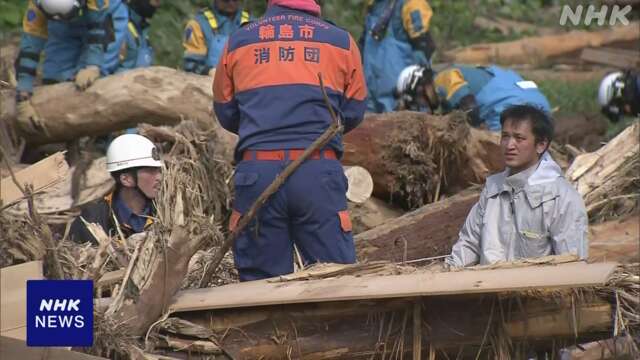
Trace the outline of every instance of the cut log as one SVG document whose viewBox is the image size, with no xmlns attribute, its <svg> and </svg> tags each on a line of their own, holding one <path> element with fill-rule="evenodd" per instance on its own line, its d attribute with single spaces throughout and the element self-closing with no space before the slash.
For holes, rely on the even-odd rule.
<svg viewBox="0 0 640 360">
<path fill-rule="evenodd" d="M 355 236 L 355 242 L 358 259 L 364 261 L 386 260 L 395 262 L 415 260 L 445 255 L 449 253 L 453 244 L 457 241 L 459 231 L 468 213 L 479 197 L 479 191 L 468 191 L 426 206 L 395 219 L 390 220 L 376 227 Z"/>
<path fill-rule="evenodd" d="M 455 193 L 475 183 L 482 183 L 488 174 L 496 172 L 504 167 L 499 153 L 498 135 L 469 127 L 462 113 L 453 113 L 446 116 L 432 116 L 424 113 L 410 112 L 396 112 L 377 115 L 368 115 L 363 123 L 344 137 L 344 153 L 343 164 L 348 165 L 359 165 L 369 170 L 374 182 L 374 196 L 397 204 L 408 209 L 413 209 L 436 200 L 442 196 Z"/>
<path fill-rule="evenodd" d="M 587 47 L 599 47 L 617 42 L 634 41 L 640 40 L 639 22 L 632 22 L 628 25 L 614 27 L 604 30 L 591 32 L 577 30 L 562 34 L 526 38 L 508 42 L 477 44 L 445 52 L 444 56 L 446 61 L 457 63 L 478 64 L 488 64 L 495 63 L 504 65 L 541 63 L 550 58 L 571 53 Z"/>
<path fill-rule="evenodd" d="M 42 120 L 37 123 L 19 124 L 29 142 L 35 144 L 59 142 L 71 140 L 84 136 L 96 136 L 119 130 L 135 127 L 140 123 L 146 123 L 154 125 L 175 125 L 185 118 L 219 126 L 212 116 L 212 81 L 210 77 L 187 73 L 164 67 L 149 67 L 129 71 L 99 79 L 90 88 L 83 92 L 77 90 L 72 83 L 66 83 L 37 87 L 32 98 L 33 105 Z M 232 134 L 227 133 L 226 138 L 235 138 Z"/>
<path fill-rule="evenodd" d="M 489 296 L 455 296 L 419 298 L 417 304 L 424 309 L 419 322 L 412 321 L 416 301 L 412 299 L 385 300 L 360 302 L 337 302 L 322 304 L 298 304 L 238 310 L 213 310 L 176 314 L 204 326 L 225 323 L 228 327 L 219 331 L 227 335 L 219 346 L 234 358 L 245 359 L 280 359 L 289 354 L 296 358 L 313 359 L 360 359 L 381 356 L 406 355 L 420 351 L 428 353 L 430 348 L 442 353 L 455 354 L 464 349 L 465 354 L 475 356 L 480 350 L 488 359 L 492 346 L 502 346 L 492 339 L 482 346 L 487 330 L 492 337 L 500 337 L 515 344 L 526 342 L 543 349 L 554 340 L 557 345 L 586 341 L 606 336 L 611 327 L 611 305 L 601 300 L 591 299 L 572 307 L 571 297 L 543 300 L 523 297 L 519 299 L 499 299 Z M 411 327 L 418 324 L 422 341 L 416 341 Z M 512 353 L 508 346 L 499 350 Z M 417 343 L 421 345 L 419 349 L 410 346 Z"/>
<path fill-rule="evenodd" d="M 358 166 L 345 166 L 343 169 L 348 181 L 348 189 L 346 195 L 348 200 L 354 203 L 361 204 L 365 202 L 370 198 L 373 191 L 373 180 L 370 173 L 365 168 Z"/>
<path fill-rule="evenodd" d="M 609 48 L 601 48 L 599 49 L 587 48 L 582 51 L 581 60 L 594 63 L 605 65 L 622 69 L 631 69 L 640 67 L 640 52 L 621 49 Z"/>
</svg>

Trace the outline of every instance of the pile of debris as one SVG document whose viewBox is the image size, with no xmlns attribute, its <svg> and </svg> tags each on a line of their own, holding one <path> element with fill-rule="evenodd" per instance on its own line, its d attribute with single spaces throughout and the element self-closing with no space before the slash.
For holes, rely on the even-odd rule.
<svg viewBox="0 0 640 360">
<path fill-rule="evenodd" d="M 98 240 L 98 246 L 72 244 L 68 238 L 69 224 L 78 214 L 78 207 L 105 195 L 113 187 L 104 159 L 88 151 L 79 151 L 70 167 L 60 151 L 30 166 L 16 163 L 25 147 L 13 126 L 11 109 L 0 113 L 2 160 L 0 264 L 3 278 L 2 346 L 17 355 L 25 348 L 4 336 L 23 337 L 24 324 L 16 317 L 8 328 L 4 317 L 9 303 L 6 293 L 21 299 L 25 279 L 92 279 L 96 287 L 95 345 L 84 353 L 119 359 L 309 358 L 313 359 L 430 357 L 469 357 L 521 358 L 535 352 L 548 352 L 599 339 L 613 338 L 614 349 L 624 340 L 633 339 L 625 351 L 637 354 L 639 265 L 629 263 L 639 252 L 616 258 L 607 249 L 607 262 L 586 264 L 570 257 L 554 257 L 452 271 L 440 261 L 448 254 L 486 176 L 501 170 L 497 135 L 469 127 L 461 113 L 439 116 L 408 112 L 368 116 L 363 125 L 346 135 L 344 161 L 352 189 L 349 197 L 354 215 L 359 263 L 352 265 L 321 264 L 275 279 L 238 284 L 230 253 L 208 283 L 202 284 L 212 259 L 219 254 L 231 207 L 232 154 L 236 139 L 212 121 L 210 78 L 151 67 L 100 80 L 75 101 L 68 84 L 42 87 L 34 95 L 34 107 L 48 116 L 36 124 L 19 124 L 29 135 L 30 145 L 58 142 L 130 127 L 143 118 L 154 125 L 140 125 L 137 130 L 157 143 L 166 165 L 161 195 L 156 201 L 157 220 L 148 232 L 125 239 L 121 234 L 111 240 L 98 226 L 87 224 Z M 636 121 L 606 145 L 591 154 L 572 148 L 562 162 L 568 167 L 567 178 L 574 183 L 585 200 L 595 234 L 591 239 L 591 252 L 621 246 L 602 228 L 628 226 L 637 245 L 638 215 L 640 122 Z M 98 99 L 107 106 L 88 109 L 77 104 Z M 67 352 L 60 357 L 86 356 L 77 352 Z M 110 96 L 118 85 L 124 96 Z M 554 158 L 564 146 L 553 144 Z M 0 99 L 13 90 L 2 89 Z"/>
</svg>

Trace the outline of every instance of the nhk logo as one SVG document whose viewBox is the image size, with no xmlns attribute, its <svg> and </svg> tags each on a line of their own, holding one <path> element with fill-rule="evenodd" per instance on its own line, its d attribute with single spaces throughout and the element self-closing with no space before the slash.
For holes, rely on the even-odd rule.
<svg viewBox="0 0 640 360">
<path fill-rule="evenodd" d="M 595 20 L 597 20 L 597 26 L 604 26 L 608 17 L 608 25 L 613 26 L 619 23 L 626 26 L 629 25 L 629 20 L 625 17 L 632 11 L 632 6 L 628 5 L 622 8 L 617 5 L 612 6 L 609 13 L 609 6 L 603 4 L 598 11 L 595 5 L 590 5 L 586 7 L 582 5 L 578 5 L 574 8 L 568 5 L 564 5 L 561 14 L 559 24 L 565 26 L 568 19 L 574 26 L 578 26 L 582 21 L 587 27 Z"/>
<path fill-rule="evenodd" d="M 81 315 L 36 315 L 35 322 L 36 328 L 71 328 L 72 326 L 76 328 L 84 328 L 84 317 Z M 42 299 L 39 310 L 40 312 L 61 311 L 79 313 L 80 311 L 79 307 L 81 300 L 79 299 L 66 299 L 62 300 L 58 299 Z"/>
<path fill-rule="evenodd" d="M 27 282 L 27 346 L 80 346 L 87 347 L 93 345 L 93 283 L 89 280 L 32 280 Z"/>
</svg>

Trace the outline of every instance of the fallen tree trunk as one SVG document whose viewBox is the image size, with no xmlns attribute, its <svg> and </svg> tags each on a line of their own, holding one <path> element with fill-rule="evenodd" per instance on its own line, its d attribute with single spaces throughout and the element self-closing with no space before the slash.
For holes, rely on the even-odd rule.
<svg viewBox="0 0 640 360">
<path fill-rule="evenodd" d="M 357 254 L 359 261 L 369 260 L 367 261 L 385 260 L 397 262 L 404 261 L 410 261 L 444 255 L 448 254 L 458 237 L 458 233 L 471 207 L 476 203 L 479 196 L 479 191 L 468 191 L 432 204 L 427 205 L 355 236 L 355 242 Z"/>
<path fill-rule="evenodd" d="M 573 31 L 566 33 L 554 35 L 531 37 L 508 42 L 477 44 L 445 52 L 445 60 L 450 62 L 474 64 L 489 64 L 494 63 L 506 65 L 515 64 L 525 64 L 540 63 L 550 58 L 568 54 L 587 47 L 599 47 L 617 42 L 630 41 L 636 41 L 640 39 L 639 22 L 633 22 L 628 25 L 614 27 L 604 30 L 591 32 L 587 31 Z"/>
<path fill-rule="evenodd" d="M 475 183 L 483 183 L 487 175 L 496 172 L 504 167 L 500 155 L 497 135 L 470 127 L 462 113 L 453 113 L 446 116 L 434 116 L 423 113 L 411 112 L 396 112 L 378 115 L 369 115 L 362 124 L 344 137 L 344 153 L 343 164 L 348 165 L 359 165 L 370 171 L 374 182 L 374 196 L 384 200 L 388 200 L 408 209 L 413 209 L 438 200 L 441 196 L 456 193 Z"/>
<path fill-rule="evenodd" d="M 516 358 L 522 358 L 517 354 L 525 349 L 552 350 L 550 345 L 554 340 L 559 349 L 564 344 L 570 345 L 578 341 L 589 341 L 608 336 L 612 325 L 612 305 L 591 295 L 576 304 L 569 293 L 550 300 L 518 295 L 504 297 L 468 295 L 370 301 L 338 302 L 315 304 L 289 304 L 282 306 L 242 309 L 212 310 L 175 314 L 179 317 L 226 335 L 219 346 L 234 358 L 245 359 L 275 359 L 286 358 L 288 354 L 294 358 L 315 359 L 369 359 L 378 356 L 399 356 L 435 353 L 451 355 L 463 354 L 463 359 L 481 353 L 483 358 L 489 358 L 498 353 Z"/>
<path fill-rule="evenodd" d="M 71 82 L 37 87 L 32 98 L 33 105 L 40 117 L 40 121 L 33 123 L 18 123 L 25 137 L 31 144 L 38 144 L 68 141 L 84 136 L 99 136 L 110 132 L 134 127 L 141 122 L 153 125 L 175 125 L 185 118 L 219 127 L 212 114 L 212 81 L 210 77 L 191 74 L 164 67 L 150 67 L 137 69 L 99 79 L 87 91 L 78 91 Z M 221 139 L 233 139 L 234 135 L 228 134 Z M 227 131 L 220 130 L 221 135 Z"/>
</svg>

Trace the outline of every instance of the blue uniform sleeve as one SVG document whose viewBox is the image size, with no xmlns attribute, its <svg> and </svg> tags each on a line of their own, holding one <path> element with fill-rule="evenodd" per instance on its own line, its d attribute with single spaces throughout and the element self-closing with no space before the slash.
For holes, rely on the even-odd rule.
<svg viewBox="0 0 640 360">
<path fill-rule="evenodd" d="M 87 17 L 88 29 L 87 45 L 83 51 L 83 57 L 86 59 L 87 65 L 93 65 L 101 67 L 104 61 L 105 46 L 107 34 L 106 27 L 107 11 L 109 0 L 88 0 L 86 12 L 82 15 Z"/>
<path fill-rule="evenodd" d="M 120 54 L 121 58 L 118 66 L 115 73 L 118 73 L 135 68 L 137 60 L 137 45 L 136 40 L 133 35 L 128 31 L 122 45 Z"/>
<path fill-rule="evenodd" d="M 107 75 L 115 73 L 121 64 L 121 52 L 124 46 L 126 46 L 126 39 L 129 31 L 128 27 L 129 21 L 129 11 L 128 6 L 124 3 L 120 3 L 114 6 L 113 1 L 107 13 L 111 16 L 105 21 L 111 21 L 113 26 L 115 40 L 108 45 L 104 55 L 104 59 L 101 70 L 103 75 Z"/>
<path fill-rule="evenodd" d="M 23 18 L 23 32 L 21 38 L 19 54 L 15 64 L 16 68 L 17 91 L 22 92 L 32 93 L 33 89 L 33 85 L 37 72 L 40 56 L 46 43 L 48 35 L 48 22 L 45 16 L 36 6 L 33 1 L 29 1 L 28 8 Z"/>
<path fill-rule="evenodd" d="M 16 70 L 17 90 L 20 92 L 25 92 L 32 93 L 34 80 L 36 76 L 40 55 L 42 52 L 46 43 L 46 39 L 32 35 L 27 33 L 23 33 L 21 38 L 20 51 L 16 64 Z"/>
</svg>

